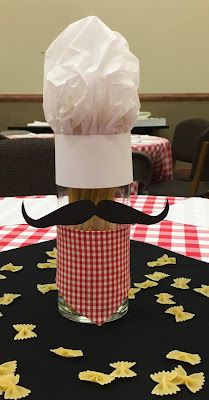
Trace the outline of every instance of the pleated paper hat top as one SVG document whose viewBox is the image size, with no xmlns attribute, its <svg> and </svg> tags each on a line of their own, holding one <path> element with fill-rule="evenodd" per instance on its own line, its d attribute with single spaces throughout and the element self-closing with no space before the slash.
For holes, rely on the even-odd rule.
<svg viewBox="0 0 209 400">
<path fill-rule="evenodd" d="M 55 148 L 56 184 L 63 186 L 81 188 L 96 188 L 122 186 L 133 181 L 130 132 L 133 127 L 139 111 L 138 89 L 139 81 L 139 63 L 137 58 L 131 53 L 127 42 L 122 35 L 112 30 L 96 17 L 91 16 L 71 24 L 53 41 L 46 52 L 44 72 L 43 106 L 46 120 L 55 133 Z"/>
</svg>

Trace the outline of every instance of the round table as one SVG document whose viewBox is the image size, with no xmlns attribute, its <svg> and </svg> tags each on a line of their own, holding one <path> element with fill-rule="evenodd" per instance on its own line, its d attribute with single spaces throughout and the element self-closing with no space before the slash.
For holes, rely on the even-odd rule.
<svg viewBox="0 0 209 400">
<path fill-rule="evenodd" d="M 168 180 L 172 179 L 173 174 L 172 173 L 172 159 L 171 144 L 168 139 L 160 137 L 151 136 L 145 135 L 132 135 L 132 142 L 131 146 L 133 151 L 141 151 L 147 154 L 151 158 L 153 165 L 152 183 L 157 182 L 161 180 Z"/>
</svg>

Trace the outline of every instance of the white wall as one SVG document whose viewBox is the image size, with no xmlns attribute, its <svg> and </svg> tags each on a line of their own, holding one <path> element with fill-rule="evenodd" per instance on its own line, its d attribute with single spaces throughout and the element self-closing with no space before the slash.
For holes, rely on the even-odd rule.
<svg viewBox="0 0 209 400">
<path fill-rule="evenodd" d="M 209 0 L 86 0 L 0 0 L 0 85 L 0 94 L 19 93 L 42 93 L 43 70 L 44 52 L 51 42 L 69 23 L 89 15 L 96 15 L 114 30 L 120 31 L 127 39 L 131 49 L 141 61 L 141 93 L 200 93 L 209 92 Z"/>
</svg>

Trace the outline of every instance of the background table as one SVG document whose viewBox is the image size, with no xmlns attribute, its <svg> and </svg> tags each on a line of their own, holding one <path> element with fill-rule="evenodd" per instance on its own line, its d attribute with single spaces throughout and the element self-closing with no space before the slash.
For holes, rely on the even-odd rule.
<svg viewBox="0 0 209 400">
<path fill-rule="evenodd" d="M 149 155 L 153 163 L 153 167 L 152 182 L 157 182 L 161 180 L 168 180 L 172 179 L 172 160 L 171 143 L 165 138 L 158 137 L 154 136 L 150 136 L 142 135 L 139 143 L 132 144 L 131 146 L 133 151 L 141 151 Z"/>
<path fill-rule="evenodd" d="M 147 226 L 138 224 L 131 227 L 131 239 L 153 244 L 172 251 L 203 261 L 209 262 L 209 229 L 190 225 L 186 225 L 165 220 L 157 224 Z M 8 226 L 0 226 L 0 251 L 3 251 L 38 243 L 56 238 L 56 227 L 52 227 L 39 229 L 26 225 L 12 225 Z M 147 196 L 141 195 L 139 196 L 131 196 L 131 206 L 148 214 L 158 214 L 165 206 L 166 197 L 162 196 Z M 177 197 L 167 197 L 170 205 L 174 204 L 179 201 L 183 200 L 183 198 Z"/>
<path fill-rule="evenodd" d="M 170 127 L 165 124 L 165 119 L 163 118 L 149 118 L 145 120 L 137 120 L 133 129 L 132 128 L 132 133 L 137 134 L 153 134 L 160 129 L 167 129 Z M 53 133 L 52 129 L 48 126 L 38 125 L 34 125 L 30 126 L 26 125 L 21 125 L 19 126 L 9 126 L 8 129 L 11 130 L 25 130 L 36 133 L 36 134 L 43 133 Z"/>
</svg>

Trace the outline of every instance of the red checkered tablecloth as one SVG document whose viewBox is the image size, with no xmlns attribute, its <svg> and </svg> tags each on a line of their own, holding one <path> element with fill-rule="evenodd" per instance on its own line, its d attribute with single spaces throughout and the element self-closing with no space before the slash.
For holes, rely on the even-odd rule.
<svg viewBox="0 0 209 400">
<path fill-rule="evenodd" d="M 147 226 L 143 225 L 135 225 L 131 227 L 131 239 L 146 242 L 187 256 L 207 262 L 209 262 L 209 229 L 167 221 L 166 220 L 156 224 Z M 39 229 L 33 228 L 27 225 L 14 225 L 10 226 L 0 226 L 0 251 L 4 251 L 24 246 L 38 243 L 56 238 L 56 227 L 52 227 Z M 150 214 L 157 214 L 162 210 L 165 205 L 166 197 L 141 195 L 139 196 L 131 196 L 131 206 L 144 212 Z M 172 197 L 168 197 L 169 204 L 172 205 L 184 198 Z"/>
<path fill-rule="evenodd" d="M 146 140 L 145 136 L 140 143 L 132 144 L 131 146 L 133 151 L 141 151 L 149 155 L 152 161 L 153 165 L 153 169 L 152 182 L 163 180 L 167 180 L 172 179 L 172 159 L 171 146 L 170 142 L 166 138 L 150 136 Z"/>
</svg>

